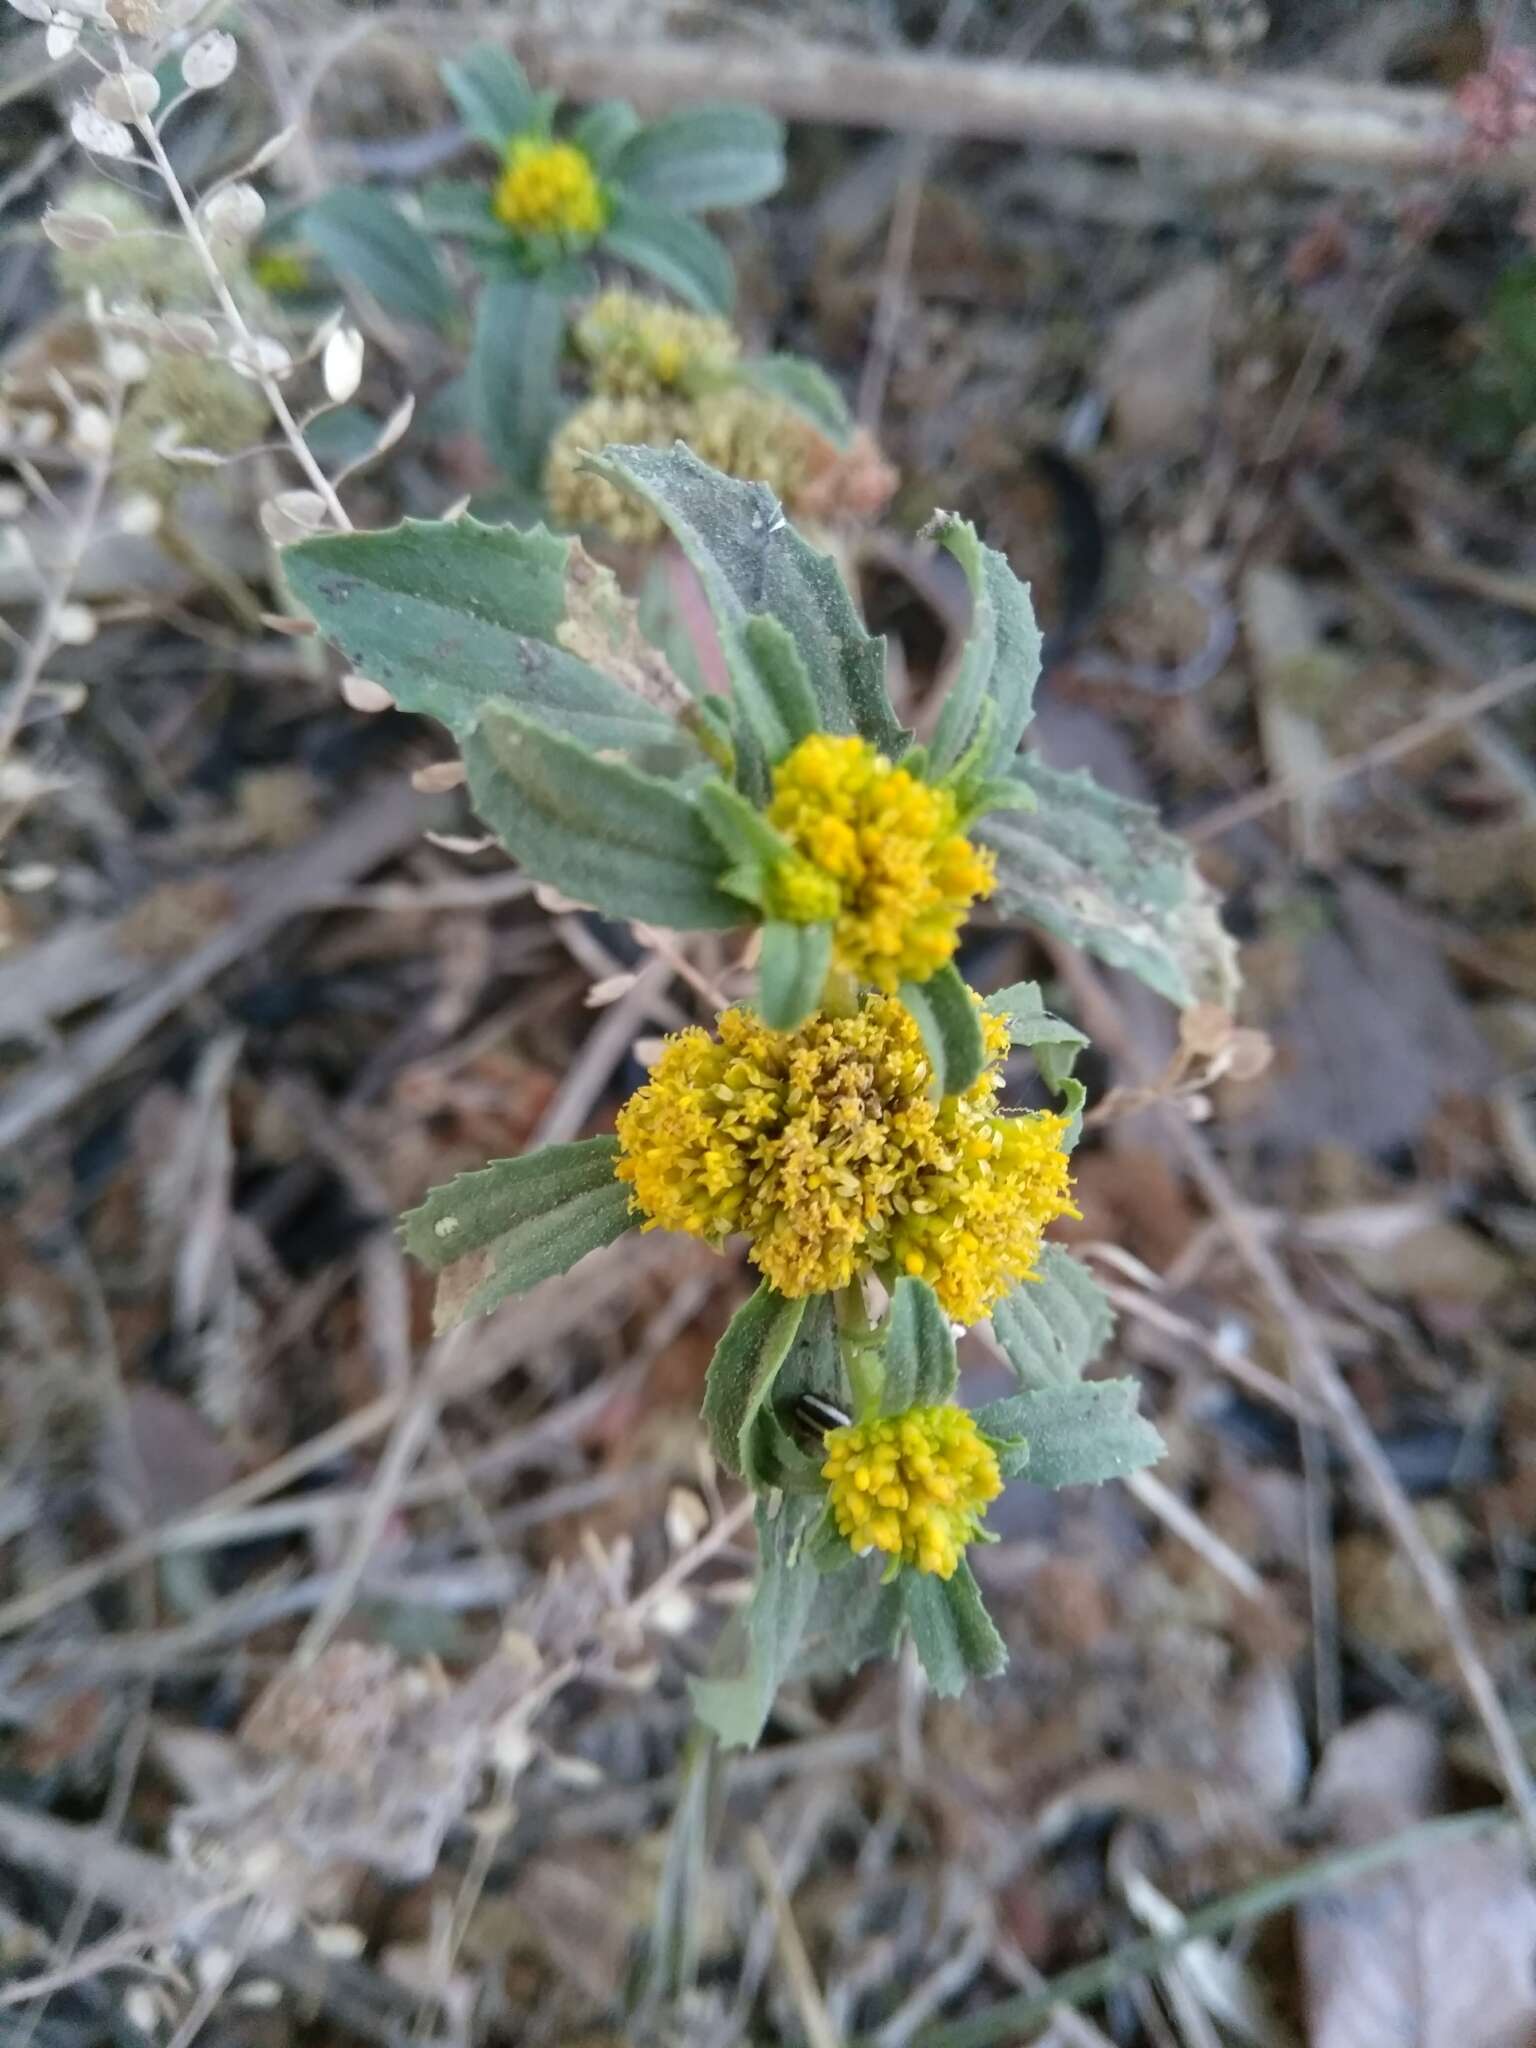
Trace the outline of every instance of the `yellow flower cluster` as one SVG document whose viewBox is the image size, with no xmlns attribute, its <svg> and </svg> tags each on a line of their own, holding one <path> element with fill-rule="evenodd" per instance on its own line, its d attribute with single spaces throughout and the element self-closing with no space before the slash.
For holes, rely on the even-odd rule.
<svg viewBox="0 0 1536 2048">
<path fill-rule="evenodd" d="M 862 739 L 815 734 L 802 741 L 774 771 L 769 820 L 792 844 L 798 857 L 778 870 L 769 907 L 773 914 L 792 922 L 835 921 L 835 962 L 858 979 L 890 992 L 905 980 L 922 982 L 951 959 L 968 906 L 993 888 L 993 861 L 958 832 L 954 796 L 893 765 Z"/>
<path fill-rule="evenodd" d="M 730 376 L 740 353 L 740 341 L 728 320 L 696 313 L 632 292 L 616 289 L 603 292 L 588 306 L 573 327 L 576 344 L 591 365 L 594 390 L 615 397 L 673 393 Z"/>
<path fill-rule="evenodd" d="M 791 502 L 808 470 L 810 431 L 782 403 L 749 388 L 728 386 L 693 398 L 655 393 L 618 396 L 599 393 L 571 413 L 551 441 L 545 469 L 545 492 L 552 516 L 562 527 L 600 530 L 615 541 L 646 545 L 662 539 L 665 523 L 649 505 L 582 467 L 585 457 L 612 443 L 668 448 L 683 439 L 698 456 L 729 475 L 766 484 L 782 499 Z"/>
<path fill-rule="evenodd" d="M 589 157 L 575 145 L 535 135 L 514 137 L 507 150 L 504 168 L 494 188 L 492 204 L 496 217 L 511 229 L 524 234 L 559 235 L 574 239 L 592 239 L 608 224 L 608 202 Z"/>
<path fill-rule="evenodd" d="M 901 1414 L 831 1430 L 824 1439 L 827 1458 L 821 1469 L 836 1527 L 858 1554 L 879 1549 L 897 1562 L 948 1580 L 954 1572 L 967 1545 L 977 1534 L 985 1507 L 1003 1491 L 998 1459 L 967 1411 L 953 1404 L 911 1408 Z"/>
<path fill-rule="evenodd" d="M 872 993 L 850 1017 L 814 1016 L 792 1032 L 774 1032 L 744 1008 L 723 1013 L 718 1040 L 696 1027 L 670 1037 L 649 1079 L 620 1112 L 618 1177 L 632 1186 L 632 1205 L 652 1226 L 680 1230 L 717 1245 L 737 1231 L 750 1237 L 752 1261 L 779 1292 L 792 1298 L 843 1288 L 861 1273 L 920 1276 L 931 1284 L 947 1314 L 963 1324 L 977 1321 L 1035 1266 L 1044 1228 L 1072 1208 L 1064 1118 L 1050 1113 L 999 1114 L 996 1105 L 1007 1028 L 991 1016 L 982 1019 L 989 1065 L 965 1093 L 934 1099 L 932 1068 L 914 1019 L 896 997 Z"/>
</svg>

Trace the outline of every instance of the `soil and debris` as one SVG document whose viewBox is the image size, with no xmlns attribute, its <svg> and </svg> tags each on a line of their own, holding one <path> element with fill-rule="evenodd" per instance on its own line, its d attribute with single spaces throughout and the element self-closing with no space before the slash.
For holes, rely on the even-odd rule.
<svg viewBox="0 0 1536 2048">
<path fill-rule="evenodd" d="M 128 2043 L 802 2044 L 1522 2048 L 1536 2042 L 1536 1889 L 1511 1811 L 1520 1760 L 1536 1769 L 1536 694 L 1520 688 L 1536 655 L 1536 206 L 1509 182 L 1272 175 L 1261 164 L 800 128 L 783 197 L 731 224 L 749 338 L 822 361 L 902 476 L 894 507 L 851 564 L 918 722 L 963 621 L 964 588 L 915 536 L 936 505 L 961 511 L 1032 580 L 1051 639 L 1036 742 L 1191 833 L 1241 951 L 1243 1009 L 1211 1033 L 1128 980 L 994 919 L 962 963 L 983 989 L 1029 975 L 1096 1040 L 1072 1237 L 1120 1311 L 1110 1370 L 1137 1375 L 1171 1450 L 1152 1487 L 1006 1496 L 978 1567 L 1013 1659 L 1004 1679 L 936 1704 L 907 1663 L 785 1693 L 758 1753 L 712 1759 L 692 1731 L 686 1689 L 747 1587 L 751 1533 L 697 1428 L 702 1374 L 746 1271 L 681 1240 L 637 1236 L 449 1340 L 391 1225 L 433 1183 L 534 1142 L 608 1129 L 647 1039 L 698 1015 L 730 956 L 711 938 L 677 958 L 534 890 L 481 841 L 434 728 L 347 695 L 317 641 L 252 624 L 280 601 L 257 519 L 266 459 L 197 477 L 174 506 L 185 547 L 118 532 L 89 553 L 76 593 L 94 623 L 35 702 L 0 813 L 0 2040 L 62 2048 Z M 801 0 L 791 9 L 592 9 L 592 35 L 799 35 L 1220 77 L 1288 71 L 1457 93 L 1496 126 L 1519 78 L 1491 61 L 1536 36 L 1525 8 L 1127 0 L 948 10 Z M 272 208 L 359 174 L 406 181 L 457 156 L 434 60 L 484 30 L 466 15 L 272 4 L 252 9 L 252 64 L 180 144 L 200 184 L 243 161 L 302 94 L 306 142 L 270 172 Z M 59 137 L 72 83 L 6 10 L 0 323 L 5 375 L 42 408 L 70 326 L 37 219 L 81 174 Z M 456 368 L 442 342 L 372 320 L 362 402 L 379 419 L 414 392 L 417 425 L 349 488 L 359 526 L 437 514 L 490 479 L 442 395 Z M 1178 1937 L 1185 1916 L 1307 1870 L 1284 1909 Z M 27 493 L 8 493 L 0 608 L 25 628 Z M 1420 1857 L 1341 1879 L 1325 1860 L 1443 1820 Z M 983 1337 L 964 1347 L 970 1399 L 1005 1390 Z M 1068 2006 L 1027 2005 L 1045 1982 L 1102 1959 Z M 1320 1350 L 1374 1450 L 1369 1467 L 1314 1364 Z M 518 11 L 536 38 L 571 25 L 549 4 Z"/>
</svg>

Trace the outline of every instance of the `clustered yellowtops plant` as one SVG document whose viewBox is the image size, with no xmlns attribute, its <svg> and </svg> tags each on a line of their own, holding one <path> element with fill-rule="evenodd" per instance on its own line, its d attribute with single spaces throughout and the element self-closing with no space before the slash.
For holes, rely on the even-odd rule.
<svg viewBox="0 0 1536 2048">
<path fill-rule="evenodd" d="M 664 537 L 666 524 L 656 507 L 595 470 L 588 459 L 607 445 L 645 445 L 664 450 L 682 440 L 702 460 L 726 475 L 766 484 L 793 512 L 809 504 L 812 491 L 836 499 L 836 471 L 857 461 L 853 423 L 834 387 L 812 364 L 787 355 L 743 359 L 740 340 L 728 320 L 683 309 L 633 291 L 613 289 L 603 293 L 576 319 L 571 336 L 590 383 L 590 395 L 554 430 L 543 469 L 544 499 L 557 523 L 627 544 L 648 545 Z"/>
<path fill-rule="evenodd" d="M 592 472 L 666 522 L 698 572 L 719 635 L 730 692 L 690 699 L 611 578 L 567 539 L 472 521 L 304 541 L 285 557 L 291 586 L 354 666 L 455 733 L 475 809 L 529 873 L 607 916 L 682 930 L 756 926 L 754 992 L 714 1021 L 672 1034 L 607 1135 L 496 1163 L 435 1190 L 403 1220 L 407 1246 L 439 1274 L 439 1323 L 479 1314 L 632 1229 L 678 1231 L 721 1249 L 741 1238 L 761 1283 L 733 1319 L 709 1367 L 703 1416 L 716 1455 L 757 1493 L 761 1579 L 721 1675 L 695 1685 L 699 1711 L 728 1741 L 753 1741 L 807 1642 L 851 1668 L 910 1632 L 934 1687 L 948 1692 L 1005 1661 L 967 1556 L 1007 1478 L 1057 1485 L 1103 1480 L 1160 1454 L 1131 1382 L 1082 1379 L 1109 1330 L 1094 1281 L 1046 1232 L 1073 1209 L 1069 1166 L 1084 1094 L 1071 1069 L 1085 1039 L 1024 983 L 982 999 L 962 980 L 956 958 L 971 907 L 1036 888 L 1042 854 L 1011 823 L 1043 810 L 1051 841 L 1090 831 L 1071 895 L 1087 901 L 1086 873 L 1132 900 L 1148 978 L 1180 973 L 1171 948 L 1195 892 L 1147 815 L 1076 782 L 1065 797 L 1018 753 L 1039 666 L 1039 639 L 1025 590 L 965 522 L 942 516 L 932 530 L 969 579 L 974 623 L 925 743 L 901 728 L 883 684 L 883 647 L 866 633 L 833 563 L 802 540 L 767 489 L 723 476 L 687 449 L 621 445 L 587 458 Z M 587 332 L 624 330 L 624 375 L 687 379 L 691 360 L 730 365 L 723 338 L 598 301 Z M 957 1401 L 956 1331 L 988 1317 L 1021 1383 L 1019 1393 L 972 1412 Z M 1011 1050 L 1026 1047 L 1057 1107 L 1013 1109 L 1002 1097 Z M 1098 918 L 1126 963 L 1132 911 Z"/>
</svg>

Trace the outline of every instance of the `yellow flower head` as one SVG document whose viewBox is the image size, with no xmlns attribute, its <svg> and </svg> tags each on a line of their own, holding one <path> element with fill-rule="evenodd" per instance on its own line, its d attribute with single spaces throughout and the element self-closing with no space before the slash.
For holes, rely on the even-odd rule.
<svg viewBox="0 0 1536 2048">
<path fill-rule="evenodd" d="M 304 250 L 295 244 L 278 244 L 259 251 L 251 258 L 250 274 L 253 281 L 265 291 L 279 294 L 300 292 L 313 283 L 313 268 Z"/>
<path fill-rule="evenodd" d="M 967 1544 L 977 1535 L 984 1509 L 1003 1489 L 998 1459 L 967 1411 L 953 1404 L 914 1407 L 900 1414 L 831 1430 L 824 1439 L 827 1456 L 820 1474 L 828 1483 L 830 1505 L 838 1530 L 858 1554 L 880 1549 L 895 1561 L 947 1580 L 954 1572 Z"/>
<path fill-rule="evenodd" d="M 802 741 L 775 769 L 768 819 L 791 843 L 798 857 L 778 869 L 768 906 L 772 914 L 792 922 L 835 921 L 835 962 L 857 979 L 889 992 L 905 980 L 924 982 L 951 959 L 970 903 L 994 886 L 992 860 L 957 831 L 954 796 L 893 765 L 862 739 L 815 734 Z"/>
<path fill-rule="evenodd" d="M 493 212 L 506 226 L 521 233 L 591 239 L 600 233 L 608 221 L 608 201 L 589 157 L 575 145 L 535 135 L 514 137 L 507 150 L 504 169 L 493 191 Z"/>
<path fill-rule="evenodd" d="M 649 1080 L 618 1115 L 619 1178 L 629 1183 L 646 1227 L 677 1229 L 717 1245 L 738 1231 L 750 1237 L 752 1261 L 779 1292 L 792 1298 L 839 1289 L 864 1272 L 924 1277 L 951 1318 L 969 1325 L 1033 1270 L 1046 1225 L 1072 1208 L 1064 1118 L 1047 1112 L 1001 1115 L 995 1107 L 1008 1030 L 997 1018 L 982 1018 L 990 1065 L 965 1093 L 933 1099 L 932 1068 L 916 1025 L 900 1000 L 876 993 L 851 1017 L 814 1016 L 792 1032 L 775 1032 L 744 1008 L 723 1013 L 717 1040 L 696 1027 L 669 1038 Z"/>
<path fill-rule="evenodd" d="M 740 341 L 728 322 L 720 317 L 695 313 L 631 292 L 615 289 L 601 293 L 574 324 L 577 345 L 593 366 L 593 389 L 614 397 L 674 393 L 729 374 L 739 357 Z"/>
</svg>

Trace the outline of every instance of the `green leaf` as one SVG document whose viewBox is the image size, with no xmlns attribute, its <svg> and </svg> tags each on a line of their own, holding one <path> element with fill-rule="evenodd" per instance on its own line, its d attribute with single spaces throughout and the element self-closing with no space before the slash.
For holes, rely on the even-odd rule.
<svg viewBox="0 0 1536 2048">
<path fill-rule="evenodd" d="M 839 1570 L 819 1573 L 815 1600 L 795 1669 L 796 1677 L 851 1673 L 873 1659 L 889 1657 L 897 1647 L 906 1620 L 901 1580 L 883 1578 L 883 1559 L 855 1559 L 843 1545 L 844 1557 Z"/>
<path fill-rule="evenodd" d="M 1027 588 L 1016 579 L 1005 557 L 981 543 L 973 525 L 952 515 L 940 515 L 929 530 L 963 567 L 972 594 L 972 623 L 958 671 L 945 699 L 932 742 L 933 767 L 939 774 L 961 760 L 977 731 L 985 703 L 991 702 L 993 717 L 982 772 L 1003 770 L 1011 761 L 1032 714 L 1034 690 L 1040 673 L 1042 640 Z"/>
<path fill-rule="evenodd" d="M 1029 1454 L 1024 1404 L 1029 1397 L 1014 1395 L 986 1404 L 973 1412 L 973 1420 L 981 1434 L 989 1440 L 998 1458 L 1001 1475 L 1006 1481 L 1026 1471 Z"/>
<path fill-rule="evenodd" d="M 766 613 L 778 621 L 794 641 L 816 699 L 819 729 L 838 734 L 857 733 L 891 757 L 901 754 L 909 736 L 896 720 L 884 686 L 885 646 L 865 631 L 833 560 L 808 546 L 786 519 L 768 487 L 724 477 L 678 442 L 670 451 L 641 446 L 612 446 L 591 460 L 594 468 L 617 484 L 635 489 L 663 517 L 700 579 L 723 640 L 751 614 Z"/>
<path fill-rule="evenodd" d="M 491 704 L 462 743 L 472 802 L 481 819 L 530 874 L 608 915 L 678 929 L 723 929 L 742 923 L 741 906 L 718 887 L 723 860 L 691 797 L 677 785 L 618 761 L 599 758 L 505 705 Z"/>
<path fill-rule="evenodd" d="M 735 659 L 730 662 L 733 699 L 753 734 L 769 767 L 777 764 L 802 740 L 819 729 L 818 704 L 793 637 L 778 620 L 766 614 L 750 615 L 735 631 Z"/>
<path fill-rule="evenodd" d="M 1007 1022 L 1011 1043 L 1031 1050 L 1048 1085 L 1059 1094 L 1071 1075 L 1078 1055 L 1090 1042 L 1084 1033 L 1046 1010 L 1038 983 L 1023 981 L 999 990 L 985 999 L 984 1008 Z"/>
<path fill-rule="evenodd" d="M 627 142 L 614 163 L 614 179 L 625 193 L 684 213 L 748 205 L 770 196 L 782 184 L 785 173 L 783 128 L 779 122 L 754 106 L 742 105 L 699 105 L 679 110 L 639 129 Z"/>
<path fill-rule="evenodd" d="M 995 1676 L 1007 1666 L 1006 1647 L 987 1613 L 968 1561 L 963 1558 L 948 1581 L 916 1570 L 905 1570 L 900 1577 L 906 1616 L 919 1657 L 932 1690 L 941 1697 L 952 1697 L 963 1691 L 969 1679 Z"/>
<path fill-rule="evenodd" d="M 1060 1245 L 1044 1245 L 1033 1277 L 1018 1287 L 992 1310 L 991 1322 L 996 1336 L 1021 1383 L 1029 1389 L 1047 1389 L 1075 1383 L 1106 1346 L 1114 1331 L 1114 1313 L 1105 1295 L 1086 1268 Z"/>
<path fill-rule="evenodd" d="M 732 865 L 720 875 L 720 886 L 763 912 L 767 904 L 772 874 L 777 865 L 792 852 L 789 842 L 770 825 L 763 813 L 736 790 L 714 778 L 701 784 L 695 793 L 700 817 Z"/>
<path fill-rule="evenodd" d="M 937 1092 L 942 1096 L 961 1092 L 975 1080 L 985 1062 L 980 1015 L 971 993 L 952 962 L 922 984 L 902 983 L 899 996 L 918 1025 L 935 1072 Z"/>
<path fill-rule="evenodd" d="M 485 446 L 502 471 L 525 484 L 534 485 L 541 475 L 547 447 L 561 414 L 559 366 L 565 331 L 565 314 L 561 299 L 537 278 L 485 284 L 476 307 L 474 337 L 468 375 L 473 417 Z"/>
<path fill-rule="evenodd" d="M 788 1300 L 764 1282 L 733 1317 L 714 1353 L 708 1369 L 702 1414 L 716 1457 L 731 1471 L 742 1474 L 750 1463 L 752 1425 L 770 1393 L 806 1312 L 806 1299 Z"/>
<path fill-rule="evenodd" d="M 614 1177 L 620 1144 L 608 1136 L 542 1149 L 514 1159 L 499 1160 L 431 1191 L 424 1202 L 401 1218 L 402 1237 L 409 1251 L 440 1276 L 436 1320 L 439 1331 L 487 1312 L 505 1298 L 566 1271 L 589 1252 L 615 1240 L 632 1226 L 628 1187 Z"/>
<path fill-rule="evenodd" d="M 671 718 L 558 644 L 568 613 L 572 541 L 544 530 L 485 525 L 468 517 L 450 523 L 413 521 L 379 532 L 321 536 L 286 549 L 282 560 L 291 591 L 355 668 L 388 690 L 402 708 L 435 717 L 462 741 L 489 702 L 509 701 L 555 732 L 592 748 L 637 753 L 678 748 L 682 736 Z"/>
<path fill-rule="evenodd" d="M 716 237 L 696 221 L 687 216 L 620 193 L 600 245 L 609 254 L 645 272 L 701 312 L 728 314 L 734 302 L 735 282 L 729 255 Z"/>
<path fill-rule="evenodd" d="M 847 1399 L 832 1298 L 823 1294 L 807 1298 L 805 1311 L 773 1384 L 773 1398 L 758 1409 L 748 1432 L 748 1447 L 743 1460 L 744 1476 L 757 1490 L 774 1487 L 814 1492 L 818 1504 L 824 1504 L 825 1490 L 819 1478 L 820 1447 L 807 1451 L 785 1425 L 792 1404 L 803 1394 L 813 1393 L 839 1406 Z"/>
<path fill-rule="evenodd" d="M 795 1662 L 821 1581 L 813 1563 L 804 1555 L 802 1539 L 809 1521 L 819 1512 L 819 1503 L 787 1497 L 774 1516 L 760 1500 L 756 1514 L 759 1554 L 757 1579 L 747 1609 L 727 1628 L 713 1662 L 739 1664 L 736 1675 L 689 1680 L 689 1689 L 697 1715 L 729 1747 L 750 1747 L 759 1740 L 778 1689 Z"/>
<path fill-rule="evenodd" d="M 442 77 L 469 133 L 500 154 L 512 136 L 536 126 L 537 101 L 524 71 L 512 56 L 500 47 L 484 45 L 470 49 L 462 58 L 442 64 Z"/>
<path fill-rule="evenodd" d="M 508 229 L 493 213 L 487 188 L 482 184 L 461 180 L 433 180 L 424 187 L 421 195 L 422 225 L 429 233 L 450 236 L 467 242 L 502 248 L 508 243 Z"/>
<path fill-rule="evenodd" d="M 1038 799 L 1035 811 L 989 817 L 977 834 L 997 853 L 997 887 L 991 904 L 1006 915 L 1021 917 L 1135 975 L 1180 1007 L 1204 1000 L 1233 1009 L 1238 985 L 1235 943 L 1221 924 L 1216 895 L 1198 871 L 1189 844 L 1162 828 L 1153 809 L 1112 794 L 1085 773 L 1062 774 L 1027 756 L 1014 772 Z"/>
<path fill-rule="evenodd" d="M 939 1404 L 952 1400 L 957 1381 L 955 1343 L 949 1323 L 931 1287 L 924 1281 L 905 1275 L 896 1282 L 887 1319 L 883 1353 L 884 1377 L 881 1400 L 882 1412 L 893 1415 L 913 1406 Z"/>
<path fill-rule="evenodd" d="M 601 175 L 610 176 L 617 155 L 640 127 L 639 117 L 628 103 L 615 100 L 596 102 L 584 111 L 571 126 L 571 140 L 587 154 Z"/>
<path fill-rule="evenodd" d="M 804 358 L 787 353 L 745 359 L 740 365 L 741 378 L 788 404 L 838 447 L 847 447 L 855 428 L 855 420 L 839 388 L 819 366 Z"/>
<path fill-rule="evenodd" d="M 775 1030 L 792 1031 L 818 1008 L 832 962 L 833 928 L 830 923 L 799 924 L 773 920 L 763 924 L 756 1008 L 766 1024 Z"/>
<path fill-rule="evenodd" d="M 1158 1461 L 1166 1451 L 1157 1429 L 1138 1412 L 1139 1384 L 1132 1378 L 1105 1381 L 1082 1380 L 1021 1395 L 1007 1405 L 1017 1414 L 1017 1432 L 1028 1441 L 1028 1458 L 1024 1473 L 1031 1484 L 1051 1489 L 1121 1478 Z"/>
<path fill-rule="evenodd" d="M 304 208 L 297 221 L 303 236 L 335 271 L 356 279 L 387 311 L 440 329 L 452 325 L 459 313 L 459 303 L 440 266 L 433 244 L 380 193 L 365 187 L 338 187 Z"/>
</svg>

